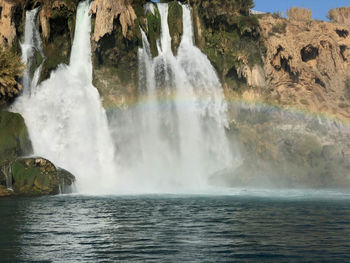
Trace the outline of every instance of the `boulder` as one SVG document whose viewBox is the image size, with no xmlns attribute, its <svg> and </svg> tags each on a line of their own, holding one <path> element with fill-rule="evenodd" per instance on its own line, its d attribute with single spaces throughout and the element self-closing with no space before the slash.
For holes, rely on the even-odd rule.
<svg viewBox="0 0 350 263">
<path fill-rule="evenodd" d="M 54 164 L 44 158 L 38 157 L 36 158 L 25 158 L 7 162 L 0 167 L 0 171 L 6 171 L 8 179 L 9 177 L 11 182 L 7 182 L 8 180 L 0 180 L 1 185 L 0 192 L 0 196 L 34 196 L 51 195 L 60 194 L 62 188 L 66 194 L 75 181 L 74 176 L 64 169 L 56 168 Z M 7 183 L 4 185 L 4 181 Z"/>
</svg>

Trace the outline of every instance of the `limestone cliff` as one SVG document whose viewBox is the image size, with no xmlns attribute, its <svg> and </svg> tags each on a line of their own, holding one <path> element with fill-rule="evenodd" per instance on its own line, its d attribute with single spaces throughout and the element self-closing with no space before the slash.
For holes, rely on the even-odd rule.
<svg viewBox="0 0 350 263">
<path fill-rule="evenodd" d="M 130 3 L 133 1 L 127 0 L 114 1 L 104 0 L 95 0 L 92 4 L 91 9 L 91 13 L 96 15 L 95 25 L 92 39 L 97 42 L 103 37 L 107 34 L 111 34 L 113 30 L 114 20 L 119 18 L 119 22 L 122 28 L 122 33 L 125 38 L 127 35 L 129 28 L 133 26 L 136 18 L 137 18 L 134 10 Z"/>
<path fill-rule="evenodd" d="M 97 0 L 92 3 L 91 12 L 93 16 L 92 25 L 92 51 L 94 68 L 93 72 L 94 78 L 94 84 L 98 89 L 104 100 L 104 105 L 109 108 L 112 107 L 121 107 L 128 101 L 133 100 L 136 94 L 138 80 L 137 63 L 137 56 L 138 48 L 142 46 L 140 26 L 145 27 L 145 11 L 144 6 L 146 0 L 137 1 L 133 0 L 112 1 L 108 0 Z"/>
<path fill-rule="evenodd" d="M 264 92 L 263 98 L 276 104 L 294 106 L 316 112 L 323 112 L 332 114 L 345 119 L 350 119 L 350 72 L 349 64 L 350 60 L 350 28 L 343 24 L 318 21 L 305 21 L 289 20 L 267 15 L 259 19 L 262 37 L 267 50 L 264 60 L 264 65 L 267 81 L 267 88 Z"/>
<path fill-rule="evenodd" d="M 41 7 L 39 16 L 40 24 L 40 29 L 42 36 L 44 53 L 46 57 L 43 67 L 42 74 L 40 79 L 41 81 L 48 78 L 52 70 L 56 69 L 57 66 L 62 63 L 68 64 L 72 45 L 74 37 L 75 24 L 77 5 L 80 0 L 56 0 L 52 1 L 44 0 L 39 0 L 34 2 Z"/>
<path fill-rule="evenodd" d="M 16 31 L 16 24 L 14 19 L 16 11 L 18 10 L 18 3 L 17 5 L 15 1 L 4 0 L 0 0 L 0 47 L 11 47 L 13 44 L 17 36 Z"/>
</svg>

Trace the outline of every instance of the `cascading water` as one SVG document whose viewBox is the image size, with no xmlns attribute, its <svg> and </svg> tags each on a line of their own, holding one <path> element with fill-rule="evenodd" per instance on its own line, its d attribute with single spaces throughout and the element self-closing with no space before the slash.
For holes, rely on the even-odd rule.
<svg viewBox="0 0 350 263">
<path fill-rule="evenodd" d="M 5 175 L 6 181 L 6 186 L 8 190 L 13 190 L 12 187 L 12 172 L 11 165 L 10 163 L 7 165 L 3 166 L 1 170 L 4 175 Z"/>
<path fill-rule="evenodd" d="M 22 61 L 26 66 L 22 80 L 24 90 L 24 94 L 27 95 L 36 87 L 40 75 L 42 64 L 34 71 L 33 67 L 34 67 L 35 57 L 38 56 L 44 57 L 40 35 L 37 25 L 37 21 L 39 8 L 37 8 L 26 12 L 26 17 L 24 37 L 24 41 L 21 45 L 22 57 Z"/>
<path fill-rule="evenodd" d="M 224 100 L 223 91 L 214 69 L 207 58 L 193 43 L 193 28 L 190 7 L 183 5 L 183 24 L 184 32 L 177 57 L 173 55 L 171 48 L 171 38 L 168 26 L 168 4 L 157 4 L 161 17 L 161 36 L 158 42 L 158 56 L 152 59 L 148 41 L 146 35 L 142 31 L 143 48 L 139 50 L 139 91 L 140 103 L 137 108 L 132 108 L 126 111 L 115 111 L 111 119 L 119 157 L 120 164 L 124 172 L 119 181 L 123 188 L 130 186 L 134 191 L 157 192 L 201 191 L 207 189 L 209 176 L 232 165 L 233 159 L 229 143 L 225 134 L 227 123 L 226 112 L 227 108 Z"/>
<path fill-rule="evenodd" d="M 56 71 L 51 74 L 50 78 L 42 83 L 28 94 L 21 96 L 13 107 L 13 111 L 19 112 L 24 116 L 32 142 L 35 154 L 49 159 L 57 165 L 71 171 L 76 177 L 77 190 L 82 193 L 112 193 L 117 178 L 113 144 L 110 135 L 106 115 L 101 103 L 97 89 L 92 84 L 92 71 L 90 37 L 91 25 L 91 19 L 88 13 L 90 6 L 88 0 L 80 3 L 78 7 L 74 41 L 69 65 L 60 65 Z M 28 61 L 34 58 L 29 56 L 24 51 L 23 56 Z M 30 88 L 28 83 L 25 88 Z M 32 13 L 27 13 L 30 17 Z"/>
<path fill-rule="evenodd" d="M 193 28 L 190 8 L 183 5 L 183 24 L 184 32 L 177 57 L 173 55 L 171 48 L 171 39 L 168 26 L 168 4 L 157 4 L 161 17 L 161 37 L 158 43 L 159 56 L 152 58 L 148 41 L 146 35 L 142 31 L 143 48 L 139 50 L 139 106 L 123 111 L 114 111 L 111 115 L 111 122 L 114 144 L 109 129 L 105 112 L 102 107 L 98 92 L 92 85 L 92 65 L 91 60 L 89 2 L 85 1 L 79 4 L 76 25 L 75 35 L 69 66 L 61 65 L 51 74 L 50 78 L 36 87 L 36 82 L 40 73 L 40 66 L 33 76 L 29 75 L 25 77 L 25 93 L 14 105 L 13 110 L 21 113 L 25 118 L 36 155 L 45 157 L 76 175 L 78 192 L 89 193 L 153 192 L 204 191 L 208 186 L 208 178 L 216 172 L 231 166 L 233 159 L 225 133 L 227 125 L 226 108 L 222 89 L 214 69 L 207 58 L 193 43 Z M 37 9 L 27 13 L 26 29 L 33 34 L 25 34 L 25 43 L 39 43 L 31 46 L 41 51 L 35 20 Z M 34 52 L 24 52 L 31 49 L 23 47 L 23 60 L 30 66 L 34 58 Z M 116 158 L 113 145 L 117 147 Z"/>
</svg>

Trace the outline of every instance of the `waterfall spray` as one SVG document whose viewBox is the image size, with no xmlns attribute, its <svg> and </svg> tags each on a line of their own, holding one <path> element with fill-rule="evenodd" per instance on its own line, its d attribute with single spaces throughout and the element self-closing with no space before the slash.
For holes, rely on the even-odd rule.
<svg viewBox="0 0 350 263">
<path fill-rule="evenodd" d="M 110 114 L 111 130 L 107 122 L 106 114 L 101 104 L 98 92 L 92 85 L 92 71 L 90 37 L 91 21 L 88 1 L 83 1 L 78 6 L 75 36 L 69 65 L 61 65 L 51 74 L 50 78 L 36 87 L 35 82 L 41 72 L 28 77 L 35 84 L 26 84 L 26 88 L 30 91 L 19 98 L 12 109 L 24 115 L 32 141 L 35 154 L 42 156 L 73 173 L 77 179 L 77 190 L 81 193 L 119 193 L 205 191 L 208 187 L 208 180 L 211 175 L 230 166 L 233 158 L 225 132 L 227 127 L 226 106 L 222 88 L 214 69 L 205 55 L 194 45 L 191 11 L 187 5 L 183 6 L 183 24 L 184 32 L 177 57 L 171 51 L 171 39 L 168 26 L 168 4 L 157 4 L 161 17 L 161 36 L 158 42 L 158 57 L 152 58 L 147 37 L 141 29 L 143 48 L 139 49 L 139 92 L 140 104 L 125 111 L 117 110 Z M 26 34 L 25 43 L 37 38 L 37 29 L 33 28 L 37 10 L 27 12 L 27 23 L 34 35 Z M 33 53 L 23 52 L 23 61 L 30 64 L 34 57 Z"/>
<path fill-rule="evenodd" d="M 224 131 L 227 127 L 226 106 L 222 88 L 214 69 L 207 58 L 193 43 L 193 27 L 190 7 L 183 5 L 183 24 L 184 32 L 177 57 L 171 51 L 171 38 L 168 26 L 168 4 L 157 4 L 161 19 L 161 35 L 157 45 L 159 54 L 156 58 L 152 58 L 147 37 L 142 30 L 143 47 L 139 51 L 139 97 L 143 98 L 143 103 L 134 108 L 130 108 L 126 111 L 115 111 L 111 119 L 121 167 L 125 172 L 119 181 L 125 189 L 129 187 L 131 191 L 142 192 L 191 192 L 204 191 L 209 187 L 208 182 L 209 177 L 216 172 L 232 166 L 233 157 Z"/>
</svg>

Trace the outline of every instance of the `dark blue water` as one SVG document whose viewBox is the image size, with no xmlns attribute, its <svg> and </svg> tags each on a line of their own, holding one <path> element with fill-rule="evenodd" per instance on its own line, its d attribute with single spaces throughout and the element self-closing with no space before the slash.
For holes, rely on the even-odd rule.
<svg viewBox="0 0 350 263">
<path fill-rule="evenodd" d="M 198 197 L 154 196 L 124 197 L 100 197 L 61 196 L 55 197 L 13 199 L 0 199 L 0 262 L 7 262 L 182 262 L 344 262 L 350 262 L 350 199 L 289 199 L 234 196 L 228 197 Z"/>
</svg>

